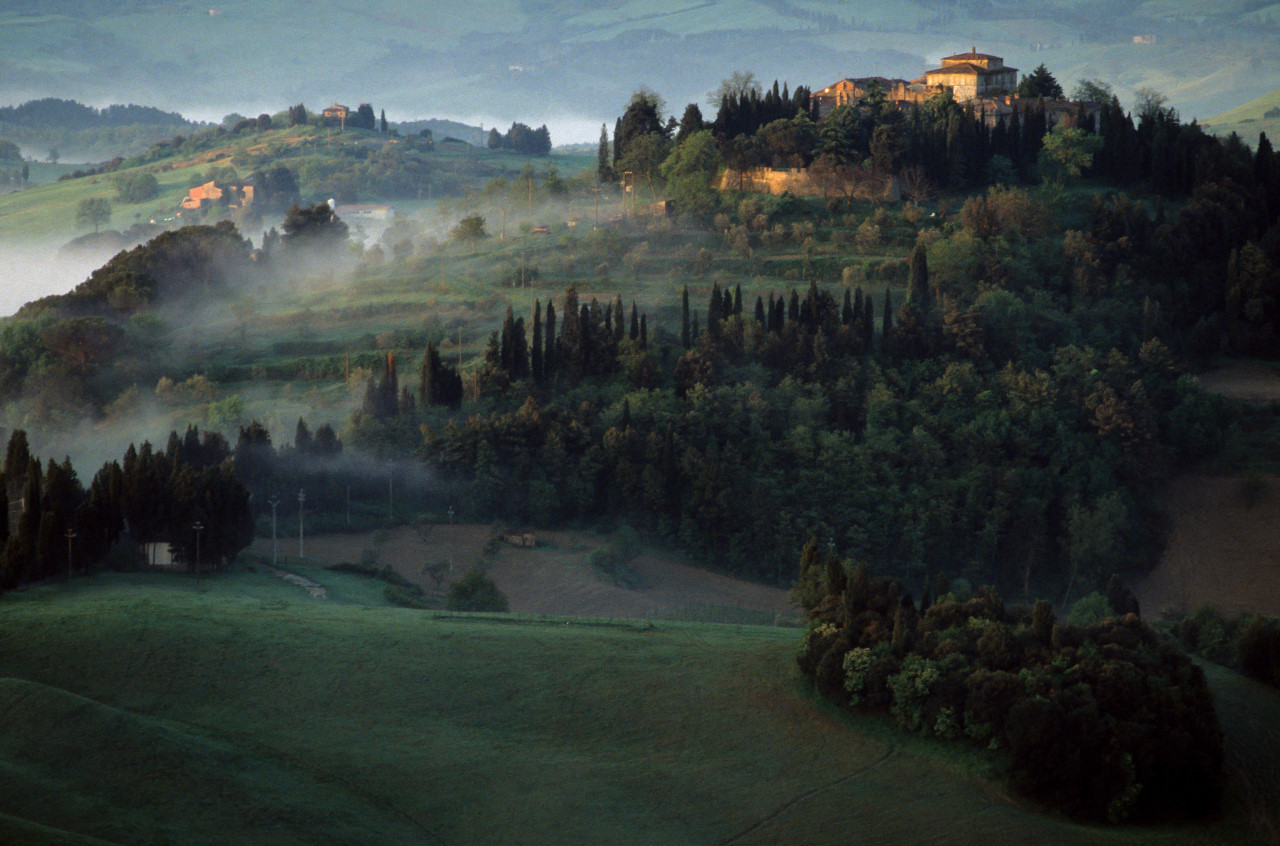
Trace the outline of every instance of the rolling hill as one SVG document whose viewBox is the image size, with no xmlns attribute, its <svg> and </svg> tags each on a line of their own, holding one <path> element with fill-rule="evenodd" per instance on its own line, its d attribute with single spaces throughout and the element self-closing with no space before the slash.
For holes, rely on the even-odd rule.
<svg viewBox="0 0 1280 846">
<path fill-rule="evenodd" d="M 1251 147 L 1255 147 L 1260 133 L 1265 133 L 1273 142 L 1280 134 L 1280 88 L 1235 108 L 1205 119 L 1203 124 L 1216 135 L 1226 135 L 1234 132 L 1241 136 Z"/>
<path fill-rule="evenodd" d="M 245 570 L 205 581 L 201 592 L 182 576 L 121 575 L 37 588 L 0 600 L 0 698 L 7 714 L 0 732 L 0 831 L 8 843 L 93 843 L 300 843 L 822 843 L 851 830 L 872 842 L 951 842 L 997 838 L 1040 843 L 1119 843 L 1250 842 L 1244 807 L 1234 799 L 1224 820 L 1180 827 L 1103 829 L 1081 826 L 1013 804 L 965 752 L 947 751 L 869 720 L 850 720 L 827 709 L 799 688 L 794 667 L 795 629 L 633 622 L 599 625 L 564 618 L 514 619 L 439 616 L 389 608 L 358 598 L 353 575 L 325 574 L 334 600 L 322 602 L 264 573 Z M 1236 721 L 1274 703 L 1265 697 L 1248 702 Z"/>
</svg>

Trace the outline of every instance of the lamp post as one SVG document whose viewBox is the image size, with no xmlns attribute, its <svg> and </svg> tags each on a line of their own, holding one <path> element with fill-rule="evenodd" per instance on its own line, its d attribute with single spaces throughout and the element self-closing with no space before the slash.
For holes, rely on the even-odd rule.
<svg viewBox="0 0 1280 846">
<path fill-rule="evenodd" d="M 298 495 L 299 507 L 299 559 L 304 559 L 304 515 L 305 493 L 301 488 Z"/>
<path fill-rule="evenodd" d="M 280 500 L 278 495 L 273 494 L 269 502 L 272 509 L 272 528 L 273 550 L 273 566 L 277 566 L 278 560 L 277 521 L 277 508 Z"/>
<path fill-rule="evenodd" d="M 197 585 L 199 585 L 200 569 L 200 547 L 201 533 L 204 527 L 201 521 L 195 521 L 192 526 L 196 534 L 196 553 L 194 566 Z"/>
<path fill-rule="evenodd" d="M 73 569 L 72 542 L 77 535 L 77 534 L 73 529 L 68 528 L 65 535 L 68 543 L 68 585 L 72 578 Z"/>
</svg>

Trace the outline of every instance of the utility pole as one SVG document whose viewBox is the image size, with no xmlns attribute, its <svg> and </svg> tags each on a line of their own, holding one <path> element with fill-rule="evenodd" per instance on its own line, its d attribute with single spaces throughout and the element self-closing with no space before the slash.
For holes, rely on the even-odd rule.
<svg viewBox="0 0 1280 846">
<path fill-rule="evenodd" d="M 272 558 L 273 567 L 278 565 L 277 515 L 277 507 L 280 500 L 278 495 L 273 494 L 269 502 L 272 509 L 272 528 L 273 550 L 273 560 Z"/>
<path fill-rule="evenodd" d="M 304 515 L 305 493 L 301 488 L 298 495 L 299 507 L 299 521 L 298 525 L 299 531 L 299 551 L 298 556 L 300 560 L 304 558 Z"/>
<path fill-rule="evenodd" d="M 199 587 L 200 573 L 200 545 L 201 533 L 204 527 L 200 521 L 196 521 L 192 526 L 196 533 L 196 541 L 195 574 L 197 587 Z"/>
<path fill-rule="evenodd" d="M 68 528 L 66 532 L 66 536 L 68 544 L 68 585 L 71 582 L 73 570 L 72 543 L 77 534 L 73 529 Z"/>
</svg>

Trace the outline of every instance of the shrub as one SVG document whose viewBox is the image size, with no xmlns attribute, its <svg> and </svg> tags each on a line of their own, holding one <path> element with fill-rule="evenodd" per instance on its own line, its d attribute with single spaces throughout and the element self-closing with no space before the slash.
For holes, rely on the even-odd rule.
<svg viewBox="0 0 1280 846">
<path fill-rule="evenodd" d="M 506 612 L 509 608 L 507 597 L 498 588 L 494 582 L 477 569 L 473 569 L 464 577 L 449 587 L 446 600 L 446 609 L 453 611 L 484 612 Z"/>
</svg>

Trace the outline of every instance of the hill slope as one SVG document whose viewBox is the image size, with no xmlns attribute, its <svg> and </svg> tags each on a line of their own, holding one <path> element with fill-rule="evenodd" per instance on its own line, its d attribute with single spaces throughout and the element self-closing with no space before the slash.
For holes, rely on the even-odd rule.
<svg viewBox="0 0 1280 846">
<path fill-rule="evenodd" d="M 1235 108 L 1205 119 L 1203 124 L 1216 135 L 1225 135 L 1235 131 L 1252 147 L 1256 146 L 1259 134 L 1265 132 L 1272 141 L 1280 134 L 1280 88 Z"/>
<path fill-rule="evenodd" d="M 209 580 L 200 594 L 185 579 L 110 577 L 4 597 L 0 628 L 0 700 L 6 711 L 0 736 L 0 832 L 9 837 L 54 829 L 68 833 L 24 842 L 82 842 L 85 835 L 116 843 L 276 843 L 283 830 L 297 843 L 702 843 L 827 843 L 856 831 L 870 842 L 952 842 L 999 837 L 1014 843 L 1119 843 L 1241 842 L 1243 819 L 1192 829 L 1103 830 L 1080 827 L 1015 806 L 966 769 L 920 753 L 934 747 L 891 733 L 860 734 L 795 689 L 795 630 L 666 624 L 605 626 L 516 624 L 309 601 L 293 588 L 269 586 L 259 574 Z"/>
</svg>

